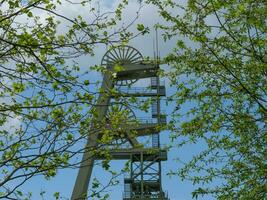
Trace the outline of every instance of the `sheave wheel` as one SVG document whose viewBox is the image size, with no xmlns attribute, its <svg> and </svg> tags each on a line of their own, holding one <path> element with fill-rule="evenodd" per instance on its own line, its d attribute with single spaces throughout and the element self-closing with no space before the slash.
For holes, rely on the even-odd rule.
<svg viewBox="0 0 267 200">
<path fill-rule="evenodd" d="M 122 66 L 127 66 L 127 64 L 136 64 L 140 63 L 143 59 L 143 57 L 140 52 L 136 49 L 130 46 L 124 45 L 122 45 L 111 49 L 106 52 L 102 59 L 101 64 L 102 66 L 111 67 L 117 65 L 124 67 Z M 128 80 L 120 80 L 116 82 L 116 85 L 121 86 L 127 86 L 131 85 L 137 81 L 137 79 L 130 79 Z"/>
</svg>

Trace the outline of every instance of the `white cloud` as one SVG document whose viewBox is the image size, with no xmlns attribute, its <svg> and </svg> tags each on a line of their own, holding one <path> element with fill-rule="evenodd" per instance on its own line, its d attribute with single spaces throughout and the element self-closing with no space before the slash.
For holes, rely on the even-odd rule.
<svg viewBox="0 0 267 200">
<path fill-rule="evenodd" d="M 0 130 L 5 130 L 9 132 L 10 134 L 14 134 L 16 131 L 21 125 L 21 116 L 16 115 L 12 112 L 4 112 L 2 115 L 8 116 L 6 117 L 6 121 L 1 127 L 0 125 Z M 0 104 L 3 105 L 12 105 L 12 98 L 9 96 L 0 96 Z M 4 86 L 8 87 L 12 84 L 11 80 L 9 80 L 6 78 L 0 78 L 1 84 L 6 85 Z M 0 94 L 2 89 L 0 86 Z M 0 117 L 2 117 L 1 114 L 2 113 L 0 113 Z"/>
<path fill-rule="evenodd" d="M 7 132 L 11 135 L 15 134 L 15 133 L 20 127 L 22 123 L 22 117 L 17 115 L 14 115 L 14 113 L 9 114 L 9 117 L 7 117 L 6 121 L 1 127 L 0 125 L 0 130 L 4 130 L 9 131 Z"/>
</svg>

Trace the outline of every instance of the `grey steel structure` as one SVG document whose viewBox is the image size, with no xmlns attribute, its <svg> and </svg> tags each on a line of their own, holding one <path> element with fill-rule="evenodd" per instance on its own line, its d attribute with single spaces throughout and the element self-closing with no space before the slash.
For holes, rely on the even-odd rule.
<svg viewBox="0 0 267 200">
<path fill-rule="evenodd" d="M 132 47 L 124 45 L 109 50 L 103 57 L 101 64 L 105 66 L 108 71 L 103 75 L 102 90 L 106 92 L 100 94 L 96 105 L 93 109 L 97 110 L 98 115 L 95 120 L 100 121 L 108 117 L 109 109 L 112 103 L 113 94 L 108 92 L 115 87 L 119 90 L 122 97 L 129 97 L 152 98 L 151 119 L 139 120 L 141 122 L 128 127 L 128 131 L 126 130 L 121 139 L 127 141 L 131 146 L 131 148 L 111 148 L 109 153 L 112 159 L 117 160 L 130 160 L 130 173 L 124 180 L 124 188 L 123 200 L 169 200 L 163 191 L 161 181 L 161 161 L 167 160 L 167 151 L 160 148 L 159 125 L 166 124 L 166 116 L 160 113 L 160 97 L 165 95 L 165 86 L 160 84 L 158 73 L 159 68 L 158 59 L 152 62 L 144 62 L 143 58 L 139 51 Z M 82 200 L 87 199 L 87 192 L 90 179 L 95 160 L 106 159 L 101 156 L 92 155 L 92 149 L 98 147 L 98 138 L 101 138 L 101 133 L 94 130 L 95 124 L 92 124 L 90 130 L 86 147 L 87 151 L 84 153 L 71 198 L 73 200 Z M 149 88 L 135 88 L 130 86 L 138 80 L 144 78 L 150 78 L 151 83 Z M 137 137 L 151 136 L 151 145 L 145 147 L 139 143 Z M 117 71 L 113 68 L 116 66 L 122 67 L 122 70 Z M 134 136 L 129 133 L 133 131 L 136 132 Z"/>
</svg>

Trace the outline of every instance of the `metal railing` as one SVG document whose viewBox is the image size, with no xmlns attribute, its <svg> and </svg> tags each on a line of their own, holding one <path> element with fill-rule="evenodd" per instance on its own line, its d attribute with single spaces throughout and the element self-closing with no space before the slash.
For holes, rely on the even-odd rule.
<svg viewBox="0 0 267 200">
<path fill-rule="evenodd" d="M 160 80 L 156 77 L 151 77 L 150 87 L 151 85 L 151 87 L 155 87 L 158 86 L 159 83 L 159 86 L 165 86 L 165 81 L 164 80 Z"/>
<path fill-rule="evenodd" d="M 157 89 L 149 87 L 119 87 L 117 88 L 118 92 L 119 92 L 123 94 L 155 94 L 156 96 L 157 92 Z M 163 93 L 165 92 L 165 88 L 164 87 L 160 87 L 159 89 L 160 91 L 158 92 Z"/>
<path fill-rule="evenodd" d="M 126 200 L 167 200 L 169 199 L 168 196 L 164 195 L 164 193 L 162 194 L 155 194 L 141 195 L 143 196 L 136 194 L 132 196 L 132 195 L 133 194 L 124 192 L 123 195 L 123 199 Z"/>
<path fill-rule="evenodd" d="M 156 148 L 160 147 L 159 142 L 159 134 L 157 133 L 155 134 L 153 134 L 152 137 L 152 147 Z"/>
<path fill-rule="evenodd" d="M 166 123 L 166 117 L 167 116 L 163 115 L 162 116 L 159 120 L 156 118 L 137 118 L 137 121 L 141 124 L 160 124 L 164 123 L 162 124 Z"/>
</svg>

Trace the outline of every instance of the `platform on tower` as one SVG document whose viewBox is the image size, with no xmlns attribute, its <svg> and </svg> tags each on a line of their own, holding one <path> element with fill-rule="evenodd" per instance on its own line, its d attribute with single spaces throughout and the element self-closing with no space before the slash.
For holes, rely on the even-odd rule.
<svg viewBox="0 0 267 200">
<path fill-rule="evenodd" d="M 118 149 L 110 150 L 109 155 L 110 155 L 112 160 L 127 160 L 131 159 L 134 161 L 142 160 L 141 159 L 141 155 L 142 157 L 142 159 L 146 161 L 166 161 L 167 159 L 167 150 L 154 148 L 131 148 L 129 149 Z M 97 155 L 95 159 L 100 160 L 107 158 L 103 155 Z"/>
</svg>

